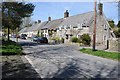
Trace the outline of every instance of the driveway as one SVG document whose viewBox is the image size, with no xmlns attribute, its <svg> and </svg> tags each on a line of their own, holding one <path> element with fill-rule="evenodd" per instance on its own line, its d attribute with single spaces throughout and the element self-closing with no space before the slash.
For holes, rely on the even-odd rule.
<svg viewBox="0 0 120 80">
<path fill-rule="evenodd" d="M 98 57 L 86 54 L 83 53 L 79 51 L 79 47 L 70 45 L 66 45 L 62 44 L 58 45 L 45 45 L 38 44 L 34 45 L 23 45 L 24 52 L 26 53 L 26 58 L 31 64 L 39 74 L 41 77 L 42 78 L 118 78 L 119 75 L 120 77 L 120 74 L 118 74 L 118 63 L 119 62 L 108 59 Z M 29 42 L 32 44 L 35 44 L 31 42 Z"/>
</svg>

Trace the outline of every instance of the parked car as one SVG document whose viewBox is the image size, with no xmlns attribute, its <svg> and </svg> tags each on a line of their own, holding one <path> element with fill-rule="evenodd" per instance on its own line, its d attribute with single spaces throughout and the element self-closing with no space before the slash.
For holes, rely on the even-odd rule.
<svg viewBox="0 0 120 80">
<path fill-rule="evenodd" d="M 35 36 L 33 39 L 34 42 L 43 43 L 48 43 L 48 39 L 45 37 L 39 37 Z"/>
<path fill-rule="evenodd" d="M 26 39 L 26 37 L 24 36 L 19 37 L 22 39 Z"/>
<path fill-rule="evenodd" d="M 23 39 L 27 39 L 27 35 L 25 34 L 21 34 L 20 38 Z"/>
</svg>

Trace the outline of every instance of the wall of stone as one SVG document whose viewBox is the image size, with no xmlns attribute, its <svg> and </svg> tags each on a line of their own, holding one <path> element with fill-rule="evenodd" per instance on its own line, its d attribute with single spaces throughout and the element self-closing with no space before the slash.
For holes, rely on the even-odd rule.
<svg viewBox="0 0 120 80">
<path fill-rule="evenodd" d="M 120 52 L 120 38 L 113 38 L 109 39 L 109 49 L 107 50 L 114 51 Z"/>
</svg>

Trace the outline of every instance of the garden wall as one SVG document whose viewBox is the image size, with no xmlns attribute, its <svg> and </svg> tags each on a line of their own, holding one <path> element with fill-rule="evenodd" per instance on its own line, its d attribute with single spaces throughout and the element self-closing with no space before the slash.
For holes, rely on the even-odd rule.
<svg viewBox="0 0 120 80">
<path fill-rule="evenodd" d="M 109 49 L 107 50 L 114 51 L 120 52 L 120 38 L 113 38 L 109 40 Z"/>
</svg>

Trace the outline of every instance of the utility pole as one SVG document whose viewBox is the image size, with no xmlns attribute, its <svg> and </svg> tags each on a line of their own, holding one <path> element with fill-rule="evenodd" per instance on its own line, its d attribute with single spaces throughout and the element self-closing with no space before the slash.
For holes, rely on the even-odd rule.
<svg viewBox="0 0 120 80">
<path fill-rule="evenodd" d="M 96 41 L 96 11 L 97 13 L 96 8 L 96 4 L 97 4 L 96 0 L 95 0 L 94 5 L 94 24 L 93 37 L 93 51 L 95 51 Z"/>
</svg>

